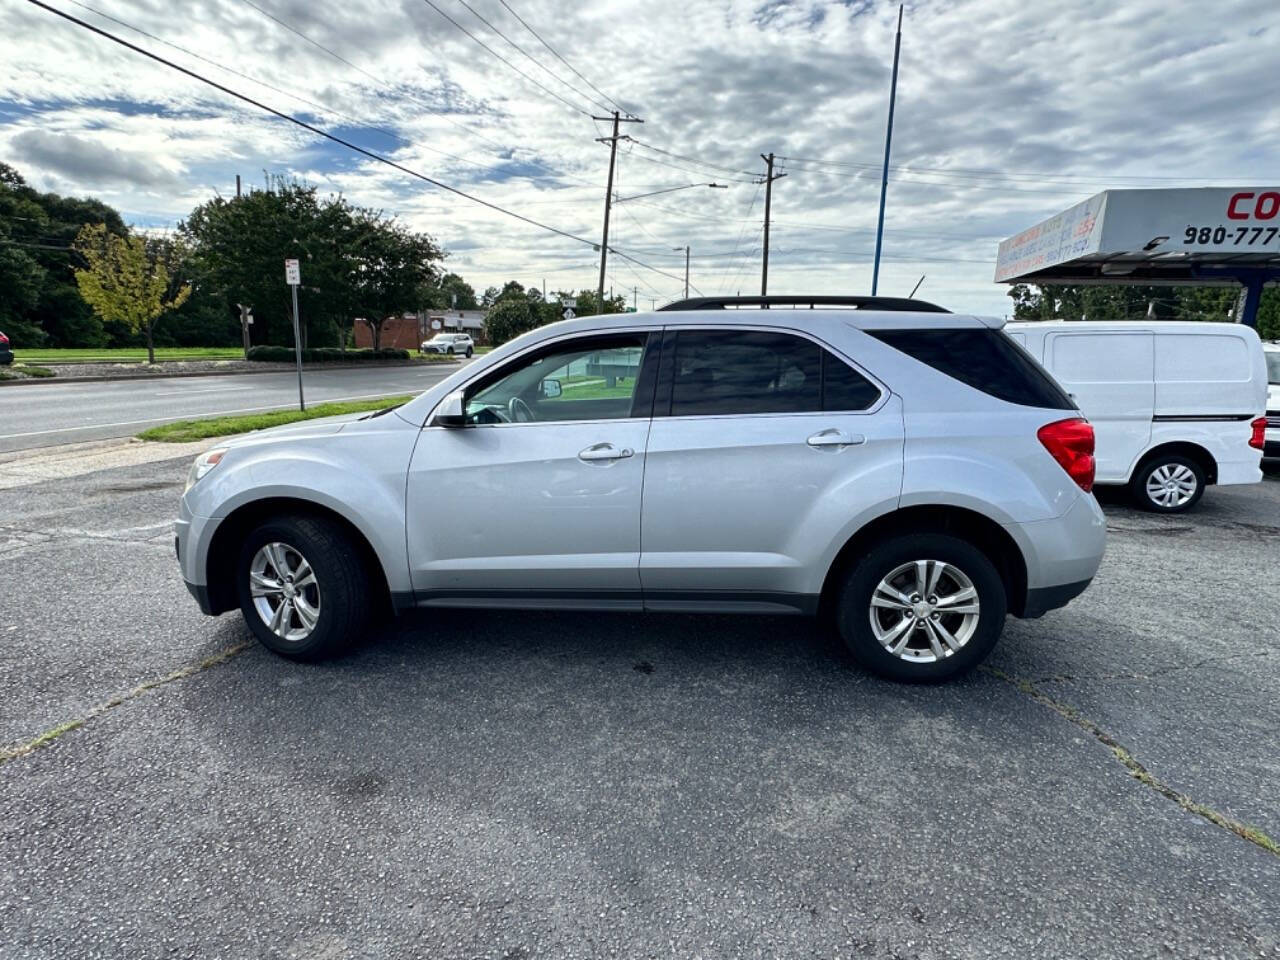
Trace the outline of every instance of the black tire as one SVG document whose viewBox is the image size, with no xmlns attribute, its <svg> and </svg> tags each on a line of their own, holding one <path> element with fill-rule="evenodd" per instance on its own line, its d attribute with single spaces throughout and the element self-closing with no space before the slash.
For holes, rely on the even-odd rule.
<svg viewBox="0 0 1280 960">
<path fill-rule="evenodd" d="M 863 667 L 886 678 L 901 682 L 938 682 L 970 672 L 990 654 L 1003 629 L 1008 602 L 1002 577 L 986 554 L 967 541 L 949 535 L 918 533 L 898 536 L 875 547 L 850 570 L 838 598 L 835 614 L 837 628 L 853 658 Z M 897 612 L 871 606 L 873 594 L 882 580 L 898 568 L 920 560 L 940 561 L 951 566 L 969 580 L 978 597 L 977 621 L 966 641 L 953 651 L 944 646 L 945 657 L 927 662 L 906 659 L 889 651 L 878 639 L 872 625 L 872 613 L 888 620 Z M 931 629 L 927 627 L 909 629 L 905 655 L 935 656 L 925 642 Z M 956 613 L 941 620 L 950 627 L 955 625 Z M 947 584 L 955 584 L 949 573 L 943 575 Z"/>
<path fill-rule="evenodd" d="M 449 356 L 453 356 L 455 351 L 453 347 L 451 346 L 446 351 Z"/>
<path fill-rule="evenodd" d="M 465 355 L 468 358 L 472 358 L 474 351 L 472 347 L 468 347 L 466 350 Z"/>
<path fill-rule="evenodd" d="M 236 567 L 238 597 L 246 624 L 263 645 L 280 655 L 294 660 L 315 661 L 335 655 L 365 633 L 371 621 L 370 586 L 360 554 L 344 529 L 334 521 L 321 517 L 289 515 L 268 521 L 254 530 L 244 541 Z M 309 633 L 304 638 L 290 639 L 277 635 L 259 612 L 250 588 L 250 573 L 259 550 L 271 543 L 282 543 L 309 563 L 315 575 L 314 598 L 319 615 Z M 301 631 L 303 624 L 300 614 L 294 615 Z"/>
<path fill-rule="evenodd" d="M 1185 456 L 1170 454 L 1161 454 L 1146 462 L 1133 476 L 1130 483 L 1130 492 L 1137 505 L 1148 511 L 1167 514 L 1184 512 L 1194 507 L 1203 495 L 1207 482 L 1203 467 L 1195 461 Z M 1158 478 L 1154 480 L 1152 475 L 1163 469 L 1168 471 L 1163 475 L 1186 480 L 1189 471 L 1193 488 L 1187 500 L 1173 488 L 1168 488 L 1170 499 L 1163 502 L 1155 498 L 1148 485 L 1153 483 L 1160 486 Z"/>
</svg>

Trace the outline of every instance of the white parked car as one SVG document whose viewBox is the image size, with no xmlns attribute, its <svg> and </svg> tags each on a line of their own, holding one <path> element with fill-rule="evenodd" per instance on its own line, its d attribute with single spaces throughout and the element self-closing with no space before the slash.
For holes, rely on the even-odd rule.
<svg viewBox="0 0 1280 960">
<path fill-rule="evenodd" d="M 274 652 L 303 660 L 331 654 L 359 634 L 376 607 L 486 607 L 823 614 L 832 618 L 856 659 L 880 674 L 903 680 L 936 680 L 967 671 L 987 656 L 1009 615 L 1035 618 L 1084 591 L 1100 564 L 1105 522 L 1093 496 L 1093 430 L 1058 385 L 1001 332 L 1002 321 L 954 315 L 922 302 L 887 298 L 765 298 L 685 301 L 653 313 L 582 317 L 538 328 L 496 349 L 395 410 L 266 430 L 217 447 L 197 458 L 181 503 L 175 543 L 184 579 L 206 614 L 240 608 L 253 633 Z M 440 509 L 441 497 L 465 498 L 467 509 Z M 834 301 L 844 309 L 786 309 Z M 771 310 L 723 309 L 765 302 Z"/>
<path fill-rule="evenodd" d="M 469 358 L 474 354 L 474 342 L 470 335 L 463 333 L 439 333 L 430 339 L 423 342 L 420 347 L 420 353 L 437 353 L 447 355 L 463 355 Z"/>
<path fill-rule="evenodd" d="M 1194 507 L 1208 485 L 1259 483 L 1268 377 L 1261 342 L 1253 329 L 1239 324 L 1187 322 L 1048 321 L 1010 323 L 1005 330 L 1053 375 L 1071 395 L 1097 431 L 1097 484 L 1127 484 L 1139 505 L 1156 512 L 1180 512 Z"/>
<path fill-rule="evenodd" d="M 1264 343 L 1264 351 L 1267 367 L 1268 390 L 1266 409 L 1266 424 L 1263 456 L 1267 459 L 1280 459 L 1280 341 L 1269 341 Z"/>
</svg>

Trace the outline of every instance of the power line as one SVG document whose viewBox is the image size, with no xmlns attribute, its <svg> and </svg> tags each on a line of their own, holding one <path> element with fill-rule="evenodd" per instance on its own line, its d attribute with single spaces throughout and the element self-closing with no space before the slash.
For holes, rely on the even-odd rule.
<svg viewBox="0 0 1280 960">
<path fill-rule="evenodd" d="M 429 6 L 460 31 L 493 56 L 534 85 L 570 108 L 589 117 L 591 112 L 571 102 L 526 73 L 501 55 L 446 13 L 431 0 L 422 0 Z"/>
<path fill-rule="evenodd" d="M 597 246 L 594 241 L 533 219 L 442 182 L 328 132 L 290 114 L 272 107 L 96 26 L 39 0 L 26 0 L 31 4 L 156 62 L 323 138 L 452 194 L 545 231 L 588 246 Z M 622 252 L 616 254 L 658 274 L 677 279 L 673 275 Z"/>
<path fill-rule="evenodd" d="M 411 148 L 417 148 L 484 169 L 496 169 L 496 165 L 483 164 L 477 161 L 420 144 L 414 142 L 390 130 L 368 124 L 367 120 L 360 119 L 254 76 L 242 72 L 173 42 L 166 40 L 121 19 L 77 0 L 67 0 L 72 4 L 151 40 L 181 52 L 197 60 L 291 98 L 330 115 L 361 127 L 372 130 Z"/>
<path fill-rule="evenodd" d="M 610 111 L 612 107 L 597 101 L 577 87 L 562 78 L 552 71 L 503 33 L 496 26 L 477 11 L 465 0 L 458 0 L 464 7 L 498 36 L 546 73 L 581 97 L 589 103 L 599 107 L 606 112 Z"/>
<path fill-rule="evenodd" d="M 252 0 L 242 0 L 246 5 L 335 60 L 354 70 L 381 88 L 390 91 L 391 87 L 385 80 L 310 37 L 284 20 L 264 9 Z M 411 91 L 403 91 L 407 97 L 422 106 L 430 113 L 446 121 L 469 135 L 481 140 L 503 151 L 510 151 L 510 145 L 500 142 L 457 120 L 436 105 Z M 554 176 L 565 177 L 595 186 L 585 179 L 563 171 L 559 171 L 535 159 L 531 159 L 526 162 Z M 477 163 L 464 158 L 464 162 Z"/>
<path fill-rule="evenodd" d="M 570 63 L 556 50 L 515 11 L 506 0 L 499 0 L 503 7 L 507 9 L 531 34 L 559 60 L 595 92 L 628 117 L 633 117 L 636 115 L 627 111 L 619 104 L 597 87 Z"/>
<path fill-rule="evenodd" d="M 669 167 L 698 177 L 707 176 L 706 171 L 682 165 L 666 160 L 636 154 L 632 152 L 627 155 L 642 161 Z M 722 177 L 730 182 L 739 183 L 754 183 L 755 179 L 748 179 L 729 177 Z M 635 141 L 633 137 L 626 137 L 627 140 Z"/>
<path fill-rule="evenodd" d="M 638 146 L 664 155 L 673 158 L 707 167 L 711 169 L 737 174 L 742 174 L 752 178 L 758 175 L 750 171 L 745 171 L 734 167 L 717 164 L 673 152 L 653 145 L 630 136 L 629 139 Z"/>
</svg>

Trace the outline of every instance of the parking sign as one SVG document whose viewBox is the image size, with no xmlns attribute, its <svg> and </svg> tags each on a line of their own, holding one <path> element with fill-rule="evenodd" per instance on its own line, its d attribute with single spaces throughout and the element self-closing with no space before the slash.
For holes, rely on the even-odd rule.
<svg viewBox="0 0 1280 960">
<path fill-rule="evenodd" d="M 288 285 L 295 286 L 300 285 L 300 274 L 299 261 L 296 259 L 285 259 L 286 281 Z"/>
</svg>

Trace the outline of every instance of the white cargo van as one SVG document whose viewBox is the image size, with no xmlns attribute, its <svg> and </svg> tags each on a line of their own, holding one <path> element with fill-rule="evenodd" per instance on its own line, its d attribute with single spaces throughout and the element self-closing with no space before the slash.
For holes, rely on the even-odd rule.
<svg viewBox="0 0 1280 960">
<path fill-rule="evenodd" d="M 1186 322 L 1047 321 L 1010 323 L 1004 330 L 1057 378 L 1095 428 L 1097 484 L 1128 484 L 1139 505 L 1158 512 L 1179 512 L 1195 506 L 1207 484 L 1236 484 L 1260 482 L 1268 375 L 1261 342 L 1253 329 L 1239 324 Z"/>
</svg>

